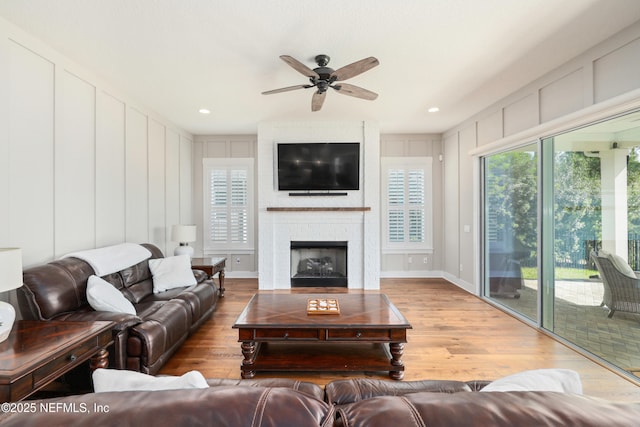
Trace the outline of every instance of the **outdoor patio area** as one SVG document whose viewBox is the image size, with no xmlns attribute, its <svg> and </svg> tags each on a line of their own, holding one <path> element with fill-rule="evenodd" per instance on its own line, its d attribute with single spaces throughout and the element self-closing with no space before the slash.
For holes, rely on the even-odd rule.
<svg viewBox="0 0 640 427">
<path fill-rule="evenodd" d="M 640 376 L 640 314 L 616 312 L 612 318 L 607 318 L 609 310 L 601 305 L 603 294 L 603 284 L 598 279 L 589 280 L 555 281 L 555 328 L 553 332 L 567 340 L 635 375 Z M 494 298 L 495 301 L 533 319 L 537 318 L 537 281 L 525 280 L 525 287 L 519 291 L 521 298 Z"/>
</svg>

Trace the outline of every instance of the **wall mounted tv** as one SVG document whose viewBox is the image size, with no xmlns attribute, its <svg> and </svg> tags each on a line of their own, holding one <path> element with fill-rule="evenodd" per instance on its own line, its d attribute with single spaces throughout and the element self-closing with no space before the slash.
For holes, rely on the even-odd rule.
<svg viewBox="0 0 640 427">
<path fill-rule="evenodd" d="M 359 143 L 348 143 L 279 143 L 277 148 L 278 189 L 282 191 L 304 191 L 359 190 L 359 170 L 360 150 Z"/>
</svg>

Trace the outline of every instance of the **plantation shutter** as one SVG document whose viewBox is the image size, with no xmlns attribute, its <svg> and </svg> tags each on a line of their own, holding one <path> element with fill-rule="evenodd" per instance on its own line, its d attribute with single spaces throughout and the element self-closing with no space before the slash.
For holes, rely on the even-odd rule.
<svg viewBox="0 0 640 427">
<path fill-rule="evenodd" d="M 383 173 L 385 194 L 383 196 L 386 220 L 384 226 L 385 245 L 387 249 L 395 250 L 406 249 L 428 249 L 432 248 L 431 227 L 431 215 L 432 211 L 430 190 L 426 183 L 431 177 L 431 158 L 385 158 L 383 162 Z"/>
<path fill-rule="evenodd" d="M 205 175 L 205 207 L 204 211 L 205 227 L 205 249 L 238 248 L 238 249 L 247 248 L 253 244 L 252 239 L 252 193 L 251 188 L 253 159 L 205 159 L 204 171 Z"/>
<path fill-rule="evenodd" d="M 388 238 L 390 242 L 396 243 L 405 241 L 405 216 L 404 212 L 405 190 L 405 177 L 404 170 L 400 169 L 389 169 L 388 174 L 388 182 L 387 186 L 388 198 Z"/>
<path fill-rule="evenodd" d="M 409 202 L 407 211 L 408 219 L 407 237 L 409 242 L 415 242 L 420 243 L 424 242 L 425 236 L 425 232 L 424 228 L 425 222 L 425 200 L 424 169 L 409 170 L 407 182 L 407 189 Z"/>
<path fill-rule="evenodd" d="M 211 169 L 209 173 L 210 177 L 210 205 L 209 226 L 210 224 L 209 241 L 216 243 L 226 243 L 228 234 L 227 189 L 227 171 L 223 169 Z"/>
<path fill-rule="evenodd" d="M 246 244 L 248 239 L 248 211 L 247 188 L 247 170 L 230 170 L 230 175 L 231 185 L 229 197 L 230 201 L 229 209 L 230 223 L 229 241 L 233 243 L 239 243 Z"/>
</svg>

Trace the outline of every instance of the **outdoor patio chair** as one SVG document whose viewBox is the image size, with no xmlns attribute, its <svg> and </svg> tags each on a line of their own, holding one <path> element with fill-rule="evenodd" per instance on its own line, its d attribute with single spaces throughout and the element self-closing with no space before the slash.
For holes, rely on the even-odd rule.
<svg viewBox="0 0 640 427">
<path fill-rule="evenodd" d="M 635 313 L 640 313 L 640 280 L 627 263 L 620 257 L 614 254 L 610 254 L 602 250 L 597 252 L 591 252 L 590 257 L 594 262 L 598 270 L 604 286 L 604 294 L 601 306 L 606 306 L 609 310 L 608 318 L 611 318 L 616 311 Z"/>
</svg>

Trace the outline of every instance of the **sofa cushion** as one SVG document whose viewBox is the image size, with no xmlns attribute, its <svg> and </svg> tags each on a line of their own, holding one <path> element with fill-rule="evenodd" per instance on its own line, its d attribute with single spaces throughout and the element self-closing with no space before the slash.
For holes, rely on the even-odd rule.
<svg viewBox="0 0 640 427">
<path fill-rule="evenodd" d="M 121 292 L 112 285 L 99 277 L 93 275 L 89 277 L 87 285 L 87 299 L 91 307 L 97 311 L 104 311 L 120 313 L 126 313 L 136 315 L 136 311 L 132 303 L 123 296 Z"/>
<path fill-rule="evenodd" d="M 154 301 L 165 301 L 173 299 L 179 299 L 185 301 L 190 307 L 192 311 L 193 320 L 197 321 L 205 315 L 207 311 L 216 305 L 218 297 L 217 290 L 211 281 L 204 281 L 206 282 L 184 288 L 174 288 L 161 293 L 156 293 L 149 296 L 142 301 L 141 304 Z"/>
<path fill-rule="evenodd" d="M 4 427 L 24 427 L 52 425 L 61 426 L 99 426 L 116 425 L 120 427 L 152 425 L 171 426 L 262 426 L 333 427 L 333 408 L 322 401 L 288 388 L 219 387 L 200 389 L 149 391 L 132 391 L 105 393 L 94 393 L 50 399 L 29 401 L 35 407 L 58 408 L 54 411 L 26 411 L 11 413 L 0 413 L 0 424 Z M 108 410 L 94 410 L 94 408 L 105 408 Z M 63 407 L 77 410 L 62 410 Z"/>
<path fill-rule="evenodd" d="M 338 380 L 332 381 L 325 386 L 325 400 L 331 404 L 342 405 L 360 401 L 379 396 L 396 396 L 425 391 L 444 393 L 467 392 L 472 391 L 467 383 L 459 381 L 435 380 L 407 381 L 399 382 L 395 381 L 361 378 Z"/>
<path fill-rule="evenodd" d="M 209 387 L 235 387 L 239 386 L 246 387 L 272 387 L 289 388 L 302 393 L 306 394 L 319 400 L 323 400 L 324 396 L 324 391 L 322 387 L 314 383 L 287 378 L 267 378 L 245 379 L 213 378 L 208 378 L 207 381 Z"/>
<path fill-rule="evenodd" d="M 578 394 L 547 392 L 467 393 L 458 393 L 448 394 L 424 392 L 398 396 L 375 397 L 338 408 L 339 421 L 336 426 L 363 427 L 413 426 L 491 426 L 495 427 L 532 426 L 578 426 L 591 427 L 612 426 L 637 426 L 640 415 L 640 403 L 629 403 L 611 402 Z"/>
<path fill-rule="evenodd" d="M 198 283 L 191 269 L 191 261 L 188 255 L 175 256 L 148 260 L 153 279 L 153 292 L 158 293 L 166 291 L 173 288 L 190 286 Z"/>
<path fill-rule="evenodd" d="M 480 392 L 491 392 L 496 391 L 500 392 L 511 391 L 547 391 L 564 392 L 582 394 L 582 384 L 578 373 L 572 370 L 564 369 L 540 369 L 521 372 L 501 378 L 492 382 L 483 388 Z"/>
<path fill-rule="evenodd" d="M 197 371 L 190 371 L 180 376 L 154 376 L 132 371 L 125 370 L 105 369 L 96 369 L 92 375 L 95 393 L 116 391 L 157 390 L 187 389 L 196 388 L 207 388 L 208 384 L 203 375 Z"/>
<path fill-rule="evenodd" d="M 144 353 L 136 355 L 135 350 L 139 346 L 135 344 L 129 349 L 129 355 L 140 356 L 145 366 L 149 367 L 158 363 L 168 356 L 166 353 L 186 340 L 192 323 L 191 309 L 185 301 L 175 299 L 164 302 L 142 303 L 138 305 L 138 314 L 144 321 L 130 328 L 129 340 L 139 340 L 140 348 Z"/>
</svg>

